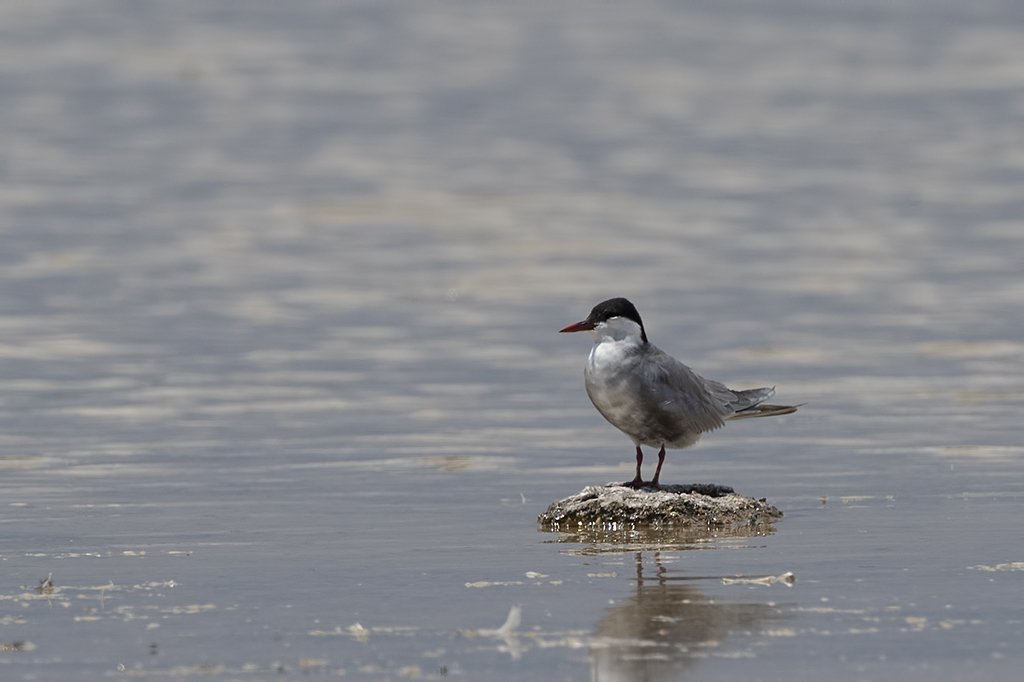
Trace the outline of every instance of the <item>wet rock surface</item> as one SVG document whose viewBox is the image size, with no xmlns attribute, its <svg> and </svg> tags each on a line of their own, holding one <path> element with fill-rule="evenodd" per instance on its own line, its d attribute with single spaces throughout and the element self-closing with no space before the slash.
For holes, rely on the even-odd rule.
<svg viewBox="0 0 1024 682">
<path fill-rule="evenodd" d="M 763 525 L 781 519 L 783 513 L 763 499 L 759 500 L 738 495 L 730 488 L 713 484 L 665 485 L 661 490 L 647 489 L 636 490 L 621 486 L 588 486 L 575 495 L 553 503 L 538 519 L 544 529 L 556 531 L 582 527 L 614 527 L 620 524 L 632 525 L 667 526 L 682 528 L 720 528 Z"/>
</svg>

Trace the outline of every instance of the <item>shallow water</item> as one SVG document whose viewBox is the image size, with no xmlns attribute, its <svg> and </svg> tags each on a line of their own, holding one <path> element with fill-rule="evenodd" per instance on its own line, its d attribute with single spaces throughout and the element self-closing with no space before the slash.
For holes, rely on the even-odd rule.
<svg viewBox="0 0 1024 682">
<path fill-rule="evenodd" d="M 0 132 L 6 144 L 0 193 L 0 529 L 0 673 L 4 679 L 346 679 L 759 680 L 1011 679 L 1019 675 L 1024 645 L 1021 415 L 1024 354 L 1024 197 L 1024 12 L 1017 3 L 981 2 L 958 8 L 908 0 L 892 3 L 787 2 L 764 8 L 735 3 L 597 5 L 446 3 L 38 3 L 0 8 Z M 669 452 L 663 481 L 721 483 L 780 507 L 786 518 L 755 536 L 601 538 L 540 532 L 535 518 L 551 502 L 593 484 L 632 477 L 632 445 L 589 406 L 581 381 L 589 338 L 555 333 L 613 294 L 635 301 L 653 341 L 704 374 L 739 387 L 777 385 L 776 402 L 809 403 L 793 416 L 731 424 L 688 451 Z M 520 625 L 496 633 L 517 605 Z M 792 571 L 795 584 L 759 580 Z"/>
</svg>

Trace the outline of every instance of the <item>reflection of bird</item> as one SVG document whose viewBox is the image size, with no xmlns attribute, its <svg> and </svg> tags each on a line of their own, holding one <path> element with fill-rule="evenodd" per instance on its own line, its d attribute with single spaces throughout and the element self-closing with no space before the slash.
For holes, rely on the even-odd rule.
<svg viewBox="0 0 1024 682">
<path fill-rule="evenodd" d="M 796 411 L 797 406 L 766 405 L 761 402 L 774 395 L 774 387 L 734 391 L 722 384 L 699 376 L 688 367 L 649 343 L 639 314 L 631 302 L 624 298 L 614 298 L 597 304 L 585 320 L 565 327 L 560 332 L 588 331 L 595 340 L 585 370 L 585 384 L 588 395 L 597 409 L 610 423 L 630 437 L 636 445 L 636 477 L 625 486 L 659 488 L 659 478 L 665 455 L 665 448 L 684 448 L 696 443 L 702 433 L 720 428 L 727 420 L 788 414 Z M 653 479 L 646 483 L 641 478 L 642 445 L 660 448 L 658 465 Z"/>
<path fill-rule="evenodd" d="M 711 651 L 731 656 L 737 647 L 746 649 L 753 634 L 772 627 L 790 618 L 789 609 L 740 598 L 723 600 L 704 594 L 691 576 L 671 573 L 662 566 L 658 552 L 653 553 L 656 575 L 644 574 L 643 552 L 636 552 L 635 592 L 607 608 L 594 627 L 588 655 L 592 682 L 655 682 L 684 679 L 689 668 L 705 659 Z"/>
</svg>

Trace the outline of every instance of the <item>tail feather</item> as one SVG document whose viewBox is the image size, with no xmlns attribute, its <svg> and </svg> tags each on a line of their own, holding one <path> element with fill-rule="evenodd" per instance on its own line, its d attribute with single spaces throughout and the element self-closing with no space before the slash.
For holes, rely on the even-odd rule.
<svg viewBox="0 0 1024 682">
<path fill-rule="evenodd" d="M 728 420 L 733 420 L 783 415 L 796 412 L 803 404 L 792 406 L 764 404 L 759 404 L 739 411 L 726 418 Z"/>
<path fill-rule="evenodd" d="M 734 395 L 734 399 L 730 402 L 729 407 L 735 412 L 740 412 L 753 407 L 774 395 L 775 391 L 774 387 L 763 387 L 754 389 L 741 390 L 727 389 Z"/>
</svg>

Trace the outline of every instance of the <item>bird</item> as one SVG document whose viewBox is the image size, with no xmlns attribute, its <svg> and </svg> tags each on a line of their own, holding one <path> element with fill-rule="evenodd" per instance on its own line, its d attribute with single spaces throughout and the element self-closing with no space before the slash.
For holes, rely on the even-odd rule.
<svg viewBox="0 0 1024 682">
<path fill-rule="evenodd" d="M 639 312 L 629 300 L 619 297 L 596 304 L 586 319 L 564 327 L 559 333 L 588 331 L 594 340 L 584 373 L 586 391 L 591 401 L 604 418 L 631 439 L 636 447 L 636 474 L 633 480 L 619 485 L 635 489 L 646 488 L 661 489 L 659 480 L 667 449 L 682 449 L 695 444 L 703 433 L 721 428 L 730 420 L 791 414 L 801 406 L 773 405 L 763 403 L 776 392 L 774 387 L 734 390 L 719 382 L 703 378 L 687 366 L 649 342 Z M 643 457 L 641 446 L 660 447 L 657 466 L 653 479 L 646 483 L 641 476 Z"/>
</svg>

